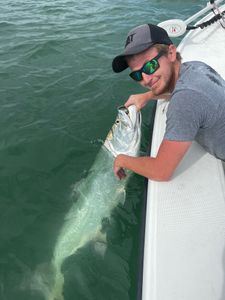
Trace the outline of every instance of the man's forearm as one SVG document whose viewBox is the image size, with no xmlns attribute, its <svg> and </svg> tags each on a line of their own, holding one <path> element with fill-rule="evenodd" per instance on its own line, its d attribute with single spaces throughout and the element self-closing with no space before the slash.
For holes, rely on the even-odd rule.
<svg viewBox="0 0 225 300">
<path fill-rule="evenodd" d="M 114 162 L 114 171 L 115 175 L 121 179 L 125 176 L 119 170 L 128 169 L 138 174 L 148 178 L 152 180 L 161 181 L 168 181 L 172 176 L 175 170 L 192 143 L 192 141 L 177 141 L 163 140 L 159 148 L 156 159 L 148 156 L 142 157 L 133 157 L 126 155 L 121 154 L 117 156 Z"/>
<path fill-rule="evenodd" d="M 166 167 L 167 166 L 161 166 L 159 161 L 155 158 L 144 156 L 146 157 L 133 157 L 120 154 L 117 158 L 114 164 L 118 166 L 118 167 L 130 170 L 140 175 L 153 180 L 158 181 L 167 181 L 171 178 L 172 174 L 171 169 Z"/>
</svg>

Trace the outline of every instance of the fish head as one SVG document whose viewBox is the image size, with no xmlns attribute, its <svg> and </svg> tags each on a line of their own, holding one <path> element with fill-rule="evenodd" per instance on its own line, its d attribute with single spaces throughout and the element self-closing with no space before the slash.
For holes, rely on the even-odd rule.
<svg viewBox="0 0 225 300">
<path fill-rule="evenodd" d="M 141 135 L 141 113 L 137 109 L 135 105 L 132 105 L 127 108 L 124 106 L 118 107 L 118 114 L 115 122 L 108 134 L 104 143 L 104 145 L 112 154 L 115 157 L 120 154 L 124 154 L 132 156 L 137 156 L 140 147 Z"/>
</svg>

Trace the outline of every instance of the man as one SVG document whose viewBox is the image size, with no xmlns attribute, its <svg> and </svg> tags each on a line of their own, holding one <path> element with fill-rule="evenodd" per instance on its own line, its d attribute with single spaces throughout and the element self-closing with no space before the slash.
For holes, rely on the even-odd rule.
<svg viewBox="0 0 225 300">
<path fill-rule="evenodd" d="M 167 115 L 166 131 L 156 158 L 147 157 L 132 157 L 125 155 L 118 155 L 114 163 L 114 172 L 121 180 L 125 175 L 124 169 L 129 169 L 134 172 L 153 180 L 162 181 L 168 181 L 190 146 L 194 140 L 195 140 L 210 153 L 219 159 L 225 161 L 225 82 L 216 71 L 204 63 L 195 61 L 191 62 L 181 63 L 181 58 L 175 47 L 164 29 L 152 24 L 144 24 L 133 29 L 128 34 L 125 46 L 124 53 L 114 58 L 112 65 L 113 70 L 118 73 L 129 67 L 131 70 L 130 77 L 138 82 L 150 91 L 141 95 L 131 96 L 125 104 L 126 107 L 134 103 L 140 110 L 150 99 L 165 98 L 169 98 L 169 103 Z"/>
</svg>

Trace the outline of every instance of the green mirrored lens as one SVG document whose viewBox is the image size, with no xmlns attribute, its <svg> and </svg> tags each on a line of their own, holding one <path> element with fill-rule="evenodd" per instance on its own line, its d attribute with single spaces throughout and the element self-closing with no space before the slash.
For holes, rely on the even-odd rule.
<svg viewBox="0 0 225 300">
<path fill-rule="evenodd" d="M 144 73 L 148 74 L 148 75 L 152 74 L 158 69 L 159 65 L 158 61 L 156 60 L 158 59 L 152 59 L 152 60 L 148 62 L 144 65 L 142 69 Z"/>
</svg>

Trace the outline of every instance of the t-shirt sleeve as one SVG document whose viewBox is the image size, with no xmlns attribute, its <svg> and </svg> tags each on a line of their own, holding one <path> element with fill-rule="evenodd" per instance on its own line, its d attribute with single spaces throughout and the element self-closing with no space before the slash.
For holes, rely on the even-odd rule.
<svg viewBox="0 0 225 300">
<path fill-rule="evenodd" d="M 204 121 L 206 118 L 206 111 L 204 107 L 204 99 L 202 94 L 192 90 L 180 90 L 173 95 L 170 101 L 171 101 L 168 107 L 167 115 L 166 128 L 164 139 L 178 141 L 193 141 L 200 127 L 204 127 Z"/>
</svg>

